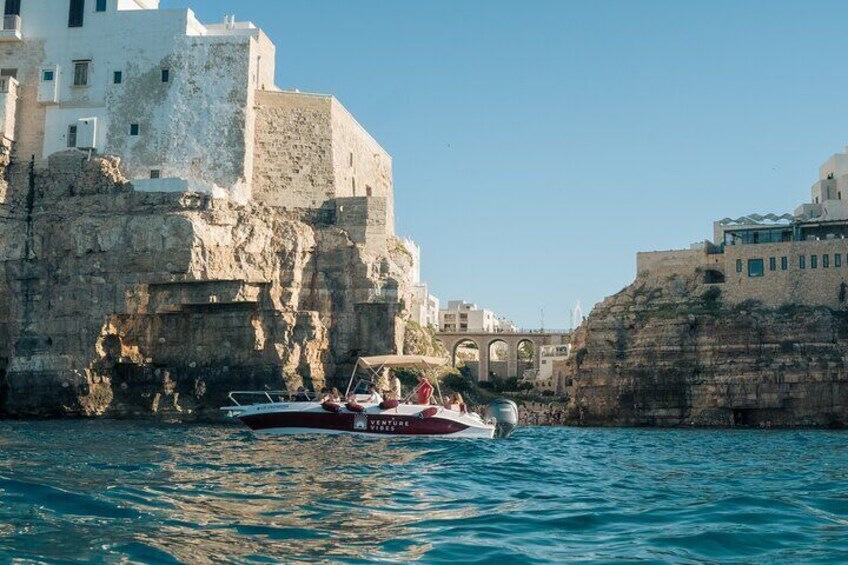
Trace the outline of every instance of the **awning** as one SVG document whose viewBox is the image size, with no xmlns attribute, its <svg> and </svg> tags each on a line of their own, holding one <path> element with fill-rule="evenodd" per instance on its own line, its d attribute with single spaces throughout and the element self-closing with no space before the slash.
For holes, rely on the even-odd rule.
<svg viewBox="0 0 848 565">
<path fill-rule="evenodd" d="M 410 355 L 386 355 L 382 356 L 362 357 L 357 361 L 359 365 L 365 368 L 376 370 L 382 367 L 393 368 L 407 368 L 424 370 L 440 368 L 448 365 L 450 360 L 439 357 L 434 357 Z"/>
</svg>

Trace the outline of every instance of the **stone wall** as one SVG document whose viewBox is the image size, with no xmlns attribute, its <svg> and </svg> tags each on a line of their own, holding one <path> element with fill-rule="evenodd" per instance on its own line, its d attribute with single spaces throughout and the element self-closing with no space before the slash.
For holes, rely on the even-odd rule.
<svg viewBox="0 0 848 565">
<path fill-rule="evenodd" d="M 714 265 L 721 267 L 723 263 L 720 257 L 708 257 L 703 249 L 688 249 L 684 250 L 678 250 L 647 252 L 637 252 L 637 276 L 661 279 L 670 275 L 685 274 L 690 274 L 699 269 Z"/>
<path fill-rule="evenodd" d="M 788 242 L 784 243 L 726 246 L 723 257 L 726 280 L 723 290 L 727 302 L 739 303 L 749 300 L 759 301 L 768 306 L 777 307 L 788 304 L 815 306 L 825 306 L 835 309 L 845 308 L 848 289 L 841 293 L 843 285 L 848 285 L 848 241 L 839 239 L 832 240 Z M 749 277 L 749 260 L 763 260 L 763 275 L 759 277 Z M 804 257 L 805 269 L 800 269 L 801 257 Z M 782 258 L 786 258 L 786 270 L 782 268 Z M 741 261 L 741 272 L 737 272 L 737 261 Z M 774 270 L 771 269 L 771 259 L 774 259 Z M 816 256 L 814 269 L 812 256 Z"/>
<path fill-rule="evenodd" d="M 337 100 L 332 100 L 333 155 L 336 195 L 342 197 L 377 197 L 386 199 L 384 207 L 386 215 L 385 222 L 389 233 L 394 233 L 394 211 L 392 177 L 392 159 L 371 136 Z"/>
<path fill-rule="evenodd" d="M 336 198 L 382 198 L 385 217 L 383 221 L 389 234 L 394 233 L 393 196 L 391 158 L 354 119 L 340 103 L 331 96 L 286 92 L 257 92 L 256 97 L 257 108 L 255 134 L 254 182 L 253 195 L 255 199 L 273 206 L 292 208 L 319 208 Z"/>
<path fill-rule="evenodd" d="M 274 206 L 296 208 L 318 208 L 335 196 L 332 148 L 331 98 L 323 96 L 299 95 L 293 93 L 261 92 L 256 95 L 255 155 L 252 193 L 255 200 Z"/>
</svg>

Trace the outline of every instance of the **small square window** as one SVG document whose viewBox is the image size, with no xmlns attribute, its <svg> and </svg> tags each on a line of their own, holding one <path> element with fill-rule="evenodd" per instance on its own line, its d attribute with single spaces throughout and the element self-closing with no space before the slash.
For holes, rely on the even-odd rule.
<svg viewBox="0 0 848 565">
<path fill-rule="evenodd" d="M 830 264 L 829 260 L 829 256 L 828 254 L 824 254 L 823 256 L 822 254 L 822 267 L 825 268 L 829 268 Z"/>
<path fill-rule="evenodd" d="M 42 81 L 45 82 L 50 82 L 54 81 L 55 77 L 55 71 L 51 70 L 43 70 L 42 73 Z"/>
<path fill-rule="evenodd" d="M 736 272 L 738 273 L 742 273 L 743 269 L 743 263 L 741 259 L 736 261 Z"/>
<path fill-rule="evenodd" d="M 133 136 L 138 136 L 140 131 L 139 124 L 131 124 L 130 127 L 130 135 Z"/>
<path fill-rule="evenodd" d="M 96 3 L 96 12 L 105 12 L 107 7 L 107 1 L 105 0 L 97 0 Z"/>
<path fill-rule="evenodd" d="M 834 267 L 837 268 L 841 268 L 842 258 L 841 254 L 836 253 L 838 254 L 834 254 Z"/>
<path fill-rule="evenodd" d="M 815 270 L 818 266 L 818 256 L 816 255 L 811 255 L 810 260 L 810 268 Z"/>
<path fill-rule="evenodd" d="M 123 80 L 123 78 L 122 71 L 114 71 L 113 76 L 113 83 L 116 84 L 122 84 Z"/>
<path fill-rule="evenodd" d="M 168 69 L 162 69 L 161 74 L 161 80 L 164 84 L 165 83 L 169 82 L 170 78 L 170 70 Z"/>
<path fill-rule="evenodd" d="M 786 257 L 781 257 L 781 270 L 785 271 L 788 270 L 788 258 Z"/>
<path fill-rule="evenodd" d="M 67 148 L 75 148 L 77 144 L 77 125 L 70 125 L 68 129 L 67 142 Z"/>
<path fill-rule="evenodd" d="M 776 271 L 777 267 L 776 257 L 771 257 L 769 260 L 769 270 L 772 271 Z"/>
<path fill-rule="evenodd" d="M 150 171 L 150 179 L 159 179 L 160 177 L 160 170 L 156 169 Z"/>
<path fill-rule="evenodd" d="M 802 256 L 799 256 L 799 268 L 803 270 L 804 269 L 806 269 L 806 258 L 804 255 L 800 255 Z"/>
<path fill-rule="evenodd" d="M 748 259 L 748 277 L 754 278 L 757 277 L 764 277 L 764 263 L 762 259 Z"/>
</svg>

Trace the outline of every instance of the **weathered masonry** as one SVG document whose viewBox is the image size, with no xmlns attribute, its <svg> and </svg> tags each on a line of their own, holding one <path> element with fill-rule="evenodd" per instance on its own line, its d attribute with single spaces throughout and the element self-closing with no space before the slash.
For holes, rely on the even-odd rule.
<svg viewBox="0 0 848 565">
<path fill-rule="evenodd" d="M 731 305 L 753 300 L 775 308 L 786 304 L 840 308 L 848 305 L 848 183 L 848 152 L 833 156 L 820 167 L 820 177 L 811 190 L 811 202 L 798 207 L 793 214 L 753 214 L 736 219 L 726 218 L 714 223 L 714 240 L 693 245 L 691 249 L 640 253 L 637 259 L 637 273 L 641 278 L 659 280 L 677 274 L 687 276 L 698 272 L 704 284 L 720 289 L 722 298 Z"/>
</svg>

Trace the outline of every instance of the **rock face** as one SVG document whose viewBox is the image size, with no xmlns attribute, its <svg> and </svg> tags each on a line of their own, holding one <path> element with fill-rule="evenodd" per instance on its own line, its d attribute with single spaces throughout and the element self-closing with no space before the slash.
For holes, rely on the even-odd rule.
<svg viewBox="0 0 848 565">
<path fill-rule="evenodd" d="M 767 308 L 755 302 L 728 307 L 721 304 L 721 285 L 702 284 L 703 277 L 697 274 L 690 278 L 671 276 L 661 280 L 639 277 L 634 283 L 598 306 L 574 336 L 572 357 L 568 365 L 568 422 L 585 425 L 663 426 L 841 426 L 848 422 L 848 373 L 845 366 L 848 353 L 848 313 L 824 308 Z"/>
<path fill-rule="evenodd" d="M 117 159 L 93 158 L 75 151 L 52 156 L 47 168 L 37 171 L 19 163 L 6 170 L 10 185 L 0 226 L 0 416 L 93 416 L 178 415 L 208 418 L 216 415 L 230 390 L 280 389 L 281 385 L 318 387 L 361 355 L 400 352 L 404 339 L 410 261 L 391 240 L 376 246 L 355 243 L 336 223 L 332 210 L 293 212 L 256 203 L 241 205 L 199 194 L 138 192 L 121 176 Z"/>
</svg>

